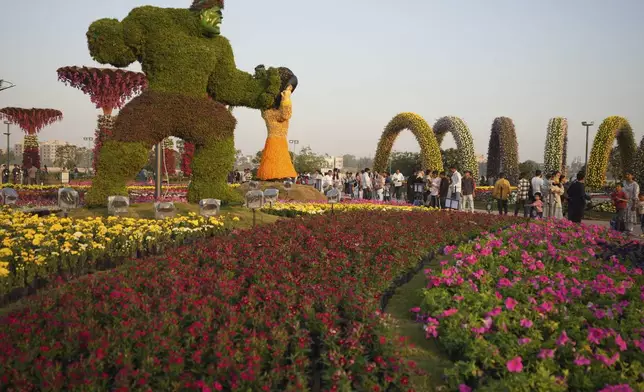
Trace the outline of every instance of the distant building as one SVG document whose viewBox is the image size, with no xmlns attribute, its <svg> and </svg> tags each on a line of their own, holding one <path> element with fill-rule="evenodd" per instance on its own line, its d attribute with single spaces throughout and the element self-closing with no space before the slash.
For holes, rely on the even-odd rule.
<svg viewBox="0 0 644 392">
<path fill-rule="evenodd" d="M 481 154 L 476 157 L 478 163 L 486 163 L 487 161 L 487 159 L 485 155 Z"/>
<path fill-rule="evenodd" d="M 51 166 L 54 162 L 56 158 L 56 151 L 57 147 L 67 145 L 70 143 L 58 140 L 53 140 L 51 141 L 39 141 L 39 148 L 41 160 L 41 164 Z M 15 143 L 14 145 L 13 152 L 16 157 L 22 157 L 24 151 L 24 147 L 23 143 Z"/>
</svg>

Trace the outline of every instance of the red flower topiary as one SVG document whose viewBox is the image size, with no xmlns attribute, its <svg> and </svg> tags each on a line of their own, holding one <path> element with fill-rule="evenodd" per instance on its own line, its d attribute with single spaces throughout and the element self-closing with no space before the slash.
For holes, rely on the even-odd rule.
<svg viewBox="0 0 644 392">
<path fill-rule="evenodd" d="M 70 66 L 59 68 L 57 71 L 59 80 L 72 87 L 77 88 L 90 96 L 91 101 L 107 115 L 111 114 L 112 110 L 121 108 L 127 100 L 138 94 L 147 87 L 148 83 L 146 76 L 142 73 L 122 70 L 120 69 L 96 68 Z"/>
<path fill-rule="evenodd" d="M 29 135 L 33 135 L 37 133 L 46 126 L 63 119 L 63 115 L 61 111 L 53 109 L 41 109 L 33 108 L 29 109 L 23 108 L 7 107 L 0 110 L 0 119 L 5 119 L 17 125 Z"/>
</svg>

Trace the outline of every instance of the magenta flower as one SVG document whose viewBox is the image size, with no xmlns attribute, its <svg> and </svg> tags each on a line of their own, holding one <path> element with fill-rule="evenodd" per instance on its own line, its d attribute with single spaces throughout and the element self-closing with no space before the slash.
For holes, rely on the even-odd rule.
<svg viewBox="0 0 644 392">
<path fill-rule="evenodd" d="M 506 362 L 506 366 L 509 372 L 517 373 L 522 372 L 523 368 L 522 359 L 520 356 L 518 356 Z"/>
<path fill-rule="evenodd" d="M 554 356 L 555 350 L 551 349 L 541 349 L 540 353 L 538 354 L 538 358 L 541 359 L 553 358 Z"/>
<path fill-rule="evenodd" d="M 556 340 L 556 344 L 559 346 L 563 346 L 567 344 L 569 340 L 569 339 L 565 330 L 561 333 L 561 334 L 559 338 Z"/>
<path fill-rule="evenodd" d="M 440 317 L 445 318 L 445 317 L 449 317 L 457 313 L 458 311 L 458 309 L 452 308 L 445 310 L 441 315 Z"/>
<path fill-rule="evenodd" d="M 505 301 L 505 305 L 508 310 L 513 310 L 516 306 L 518 303 L 516 300 L 510 297 L 507 297 Z"/>
<path fill-rule="evenodd" d="M 602 389 L 598 392 L 634 392 L 632 388 L 627 384 L 619 384 L 621 385 L 617 385 L 613 386 L 607 385 Z"/>
<path fill-rule="evenodd" d="M 527 338 L 520 338 L 518 341 L 519 345 L 525 345 L 530 343 L 531 341 L 531 339 L 526 337 Z"/>
<path fill-rule="evenodd" d="M 533 322 L 531 320 L 527 319 L 522 319 L 520 322 L 521 327 L 527 328 L 531 328 L 533 326 Z"/>
<path fill-rule="evenodd" d="M 588 341 L 592 343 L 597 345 L 600 344 L 602 339 L 606 336 L 603 330 L 598 328 L 594 328 L 590 327 L 588 331 L 588 335 L 587 337 Z"/>
<path fill-rule="evenodd" d="M 574 364 L 578 366 L 586 366 L 591 364 L 591 361 L 587 358 L 583 356 L 576 356 L 575 361 L 574 359 Z"/>
<path fill-rule="evenodd" d="M 615 337 L 615 342 L 621 351 L 626 351 L 627 349 L 627 345 L 625 341 L 623 339 L 620 334 L 617 334 Z"/>
<path fill-rule="evenodd" d="M 420 307 L 414 307 L 410 309 L 410 312 L 417 313 L 419 313 L 421 311 Z"/>
<path fill-rule="evenodd" d="M 486 316 L 492 317 L 496 317 L 497 316 L 502 312 L 502 308 L 500 307 L 496 307 L 491 310 L 491 311 L 486 314 Z"/>
<path fill-rule="evenodd" d="M 460 384 L 459 387 L 459 392 L 471 392 L 472 390 L 473 389 L 465 384 Z"/>
</svg>

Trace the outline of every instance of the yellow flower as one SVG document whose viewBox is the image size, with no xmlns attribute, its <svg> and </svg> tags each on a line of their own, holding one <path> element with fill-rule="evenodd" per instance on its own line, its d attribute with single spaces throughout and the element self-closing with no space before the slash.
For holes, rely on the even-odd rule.
<svg viewBox="0 0 644 392">
<path fill-rule="evenodd" d="M 0 250 L 0 257 L 9 257 L 13 255 L 13 252 L 8 248 L 3 248 L 1 249 Z"/>
<path fill-rule="evenodd" d="M 236 222 L 241 220 L 240 219 L 240 218 L 236 216 L 231 219 Z"/>
</svg>

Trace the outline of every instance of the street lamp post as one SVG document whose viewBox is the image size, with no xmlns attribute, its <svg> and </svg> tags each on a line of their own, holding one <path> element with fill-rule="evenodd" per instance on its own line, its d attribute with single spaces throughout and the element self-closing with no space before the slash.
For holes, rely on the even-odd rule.
<svg viewBox="0 0 644 392">
<path fill-rule="evenodd" d="M 7 168 L 9 168 L 10 164 L 10 134 L 11 136 L 10 130 L 10 126 L 11 122 L 7 121 L 3 121 L 5 122 L 3 123 L 7 125 L 7 132 L 3 134 L 7 136 L 7 158 L 6 156 L 7 162 Z"/>
<path fill-rule="evenodd" d="M 289 144 L 292 144 L 293 146 L 293 154 L 295 154 L 296 145 L 300 144 L 299 143 L 299 140 L 289 140 Z"/>
<path fill-rule="evenodd" d="M 91 163 L 91 144 L 94 140 L 94 138 L 92 137 L 83 137 L 83 140 L 87 142 L 88 144 L 88 153 L 87 158 L 88 156 L 87 162 L 86 173 L 90 174 L 89 173 L 89 167 Z"/>
<path fill-rule="evenodd" d="M 585 161 L 584 170 L 587 174 L 588 168 L 587 169 L 588 162 L 588 151 L 589 131 L 590 126 L 594 126 L 594 122 L 593 121 L 589 122 L 583 121 L 581 125 L 586 127 L 586 135 L 585 156 Z"/>
</svg>

